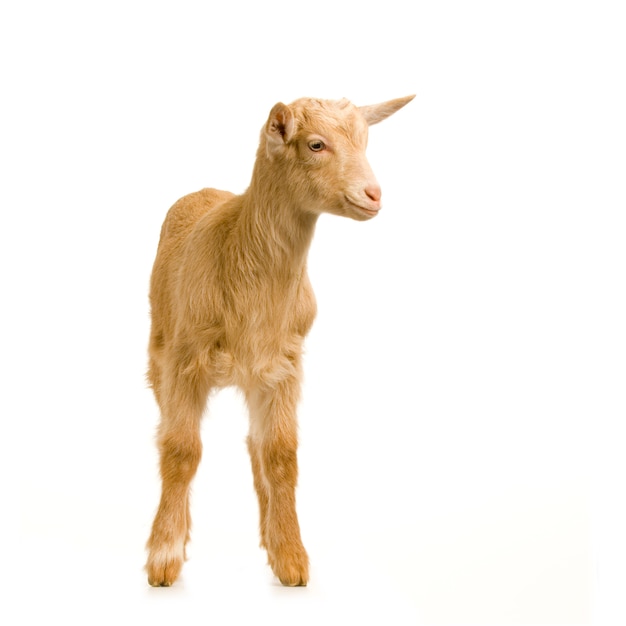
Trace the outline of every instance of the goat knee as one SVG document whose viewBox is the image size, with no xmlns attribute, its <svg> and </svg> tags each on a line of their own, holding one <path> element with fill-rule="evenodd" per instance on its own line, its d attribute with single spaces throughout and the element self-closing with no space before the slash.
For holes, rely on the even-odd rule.
<svg viewBox="0 0 626 626">
<path fill-rule="evenodd" d="M 182 435 L 179 433 L 168 433 L 161 436 L 159 440 L 159 447 L 161 459 L 161 474 L 164 480 L 188 484 L 194 476 L 200 461 L 202 452 L 202 445 L 198 436 L 192 435 Z"/>
<path fill-rule="evenodd" d="M 297 460 L 297 452 L 295 446 L 291 447 L 283 447 L 283 444 L 278 443 L 264 446 L 262 458 L 263 458 L 263 468 L 266 479 L 274 489 L 278 489 L 282 487 L 292 489 L 296 486 L 298 473 Z"/>
</svg>

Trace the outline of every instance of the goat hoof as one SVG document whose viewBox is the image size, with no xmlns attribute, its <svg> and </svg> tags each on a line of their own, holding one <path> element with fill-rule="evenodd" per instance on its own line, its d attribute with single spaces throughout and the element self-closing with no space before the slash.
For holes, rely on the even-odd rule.
<svg viewBox="0 0 626 626">
<path fill-rule="evenodd" d="M 308 557 L 304 549 L 302 551 L 287 555 L 278 555 L 274 558 L 269 558 L 271 568 L 282 585 L 290 587 L 306 586 L 309 580 L 308 563 Z"/>
<path fill-rule="evenodd" d="M 148 583 L 154 587 L 168 587 L 172 585 L 178 577 L 182 568 L 183 563 L 182 559 L 174 558 L 164 559 L 160 559 L 151 555 L 146 566 L 148 577 Z"/>
<path fill-rule="evenodd" d="M 278 578 L 283 586 L 292 587 L 306 587 L 308 581 L 301 578 L 303 577 L 298 577 L 300 578 L 288 579 Z"/>
</svg>

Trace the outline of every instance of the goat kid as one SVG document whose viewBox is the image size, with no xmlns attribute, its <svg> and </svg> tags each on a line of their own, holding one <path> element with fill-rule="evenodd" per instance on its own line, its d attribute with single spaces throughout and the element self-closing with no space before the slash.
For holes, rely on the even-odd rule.
<svg viewBox="0 0 626 626">
<path fill-rule="evenodd" d="M 179 199 L 170 209 L 163 225 L 151 279 L 150 298 L 152 322 L 149 346 L 149 380 L 161 411 L 158 439 L 162 494 L 148 543 L 147 579 L 152 586 L 169 586 L 177 579 L 182 567 L 191 524 L 189 505 L 190 484 L 201 458 L 200 422 L 210 390 L 234 384 L 243 391 L 249 410 L 250 424 L 247 442 L 259 506 L 261 546 L 266 549 L 273 573 L 288 587 L 308 584 L 308 557 L 302 543 L 295 505 L 297 430 L 296 407 L 300 394 L 302 345 L 317 310 L 306 269 L 307 255 L 319 214 L 330 213 L 364 221 L 376 216 L 381 207 L 381 190 L 365 157 L 369 125 L 382 121 L 413 99 L 413 95 L 370 106 L 357 107 L 346 100 L 333 101 L 302 98 L 289 105 L 275 104 L 261 134 L 250 186 L 242 195 L 207 188 Z"/>
</svg>

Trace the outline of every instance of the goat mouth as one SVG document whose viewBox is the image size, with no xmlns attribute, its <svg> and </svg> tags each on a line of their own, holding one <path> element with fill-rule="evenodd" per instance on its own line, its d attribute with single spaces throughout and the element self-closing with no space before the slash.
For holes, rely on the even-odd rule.
<svg viewBox="0 0 626 626">
<path fill-rule="evenodd" d="M 359 212 L 369 217 L 375 217 L 378 213 L 380 209 L 379 208 L 373 209 L 375 208 L 365 207 L 355 203 L 346 197 L 348 204 Z"/>
<path fill-rule="evenodd" d="M 356 207 L 362 212 L 371 217 L 373 217 L 377 215 L 379 211 L 379 209 L 371 209 L 359 206 Z"/>
</svg>

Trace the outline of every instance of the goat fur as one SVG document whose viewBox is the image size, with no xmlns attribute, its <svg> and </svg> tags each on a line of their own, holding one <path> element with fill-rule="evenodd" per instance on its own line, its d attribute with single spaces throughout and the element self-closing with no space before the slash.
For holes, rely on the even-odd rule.
<svg viewBox="0 0 626 626">
<path fill-rule="evenodd" d="M 250 427 L 247 441 L 259 505 L 261 545 L 267 550 L 270 567 L 285 586 L 306 585 L 309 579 L 307 554 L 302 544 L 295 505 L 297 473 L 297 431 L 296 408 L 300 394 L 302 345 L 316 315 L 316 304 L 305 266 L 318 215 L 325 212 L 364 221 L 378 214 L 381 192 L 365 156 L 368 126 L 380 122 L 412 100 L 411 96 L 360 108 L 345 100 L 333 101 L 302 98 L 289 105 L 275 104 L 262 130 L 250 186 L 242 195 L 206 188 L 179 199 L 169 211 L 163 225 L 150 285 L 151 325 L 148 378 L 161 411 L 158 439 L 162 494 L 148 543 L 149 554 L 146 568 L 151 586 L 170 586 L 180 574 L 190 531 L 189 488 L 201 457 L 200 422 L 210 390 L 235 384 L 243 391 L 249 410 Z"/>
</svg>

